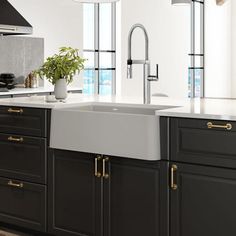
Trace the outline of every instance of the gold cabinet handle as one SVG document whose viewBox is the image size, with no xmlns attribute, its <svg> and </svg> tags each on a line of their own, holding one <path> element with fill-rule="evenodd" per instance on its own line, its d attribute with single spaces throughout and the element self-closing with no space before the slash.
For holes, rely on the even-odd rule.
<svg viewBox="0 0 236 236">
<path fill-rule="evenodd" d="M 108 156 L 107 158 L 106 156 L 103 160 L 103 172 L 102 177 L 106 179 L 110 178 L 109 177 L 109 175 L 110 174 L 106 173 L 106 162 L 110 161 L 109 160 Z"/>
<path fill-rule="evenodd" d="M 23 188 L 24 186 L 24 184 L 22 183 L 14 183 L 11 179 L 9 182 L 8 180 L 8 184 L 7 182 L 8 186 L 19 188 Z"/>
<path fill-rule="evenodd" d="M 100 178 L 101 176 L 101 174 L 98 170 L 98 162 L 103 158 L 101 156 L 97 156 L 95 159 L 95 172 L 94 173 L 95 177 L 96 177 Z"/>
<path fill-rule="evenodd" d="M 9 108 L 8 111 L 8 113 L 13 113 L 22 114 L 24 112 L 23 109 L 15 109 Z"/>
<path fill-rule="evenodd" d="M 171 168 L 171 189 L 173 190 L 177 190 L 178 187 L 174 180 L 174 176 L 176 171 L 177 171 L 178 167 L 176 165 L 172 165 Z"/>
<path fill-rule="evenodd" d="M 225 125 L 218 125 L 211 123 L 213 122 L 208 122 L 207 125 L 208 129 L 217 128 L 226 129 L 227 130 L 231 130 L 233 128 L 232 124 L 228 123 Z"/>
<path fill-rule="evenodd" d="M 9 138 L 8 136 L 8 141 L 15 142 L 22 142 L 25 140 L 21 137 L 19 138 L 15 138 L 11 136 Z"/>
</svg>

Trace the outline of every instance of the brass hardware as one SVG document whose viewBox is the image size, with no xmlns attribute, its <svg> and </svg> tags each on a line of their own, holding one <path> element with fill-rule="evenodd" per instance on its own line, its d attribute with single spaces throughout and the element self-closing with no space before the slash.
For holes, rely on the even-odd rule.
<svg viewBox="0 0 236 236">
<path fill-rule="evenodd" d="M 209 122 L 208 121 L 207 126 L 209 129 L 216 128 L 220 128 L 228 130 L 231 130 L 233 128 L 232 124 L 228 123 L 225 125 L 215 125 L 211 122 Z"/>
<path fill-rule="evenodd" d="M 174 175 L 178 168 L 176 165 L 172 165 L 171 168 L 171 189 L 173 190 L 177 190 L 178 187 L 174 180 Z"/>
<path fill-rule="evenodd" d="M 15 109 L 9 108 L 8 111 L 9 113 L 13 113 L 22 114 L 24 112 L 23 109 Z"/>
<path fill-rule="evenodd" d="M 8 186 L 19 188 L 23 188 L 24 186 L 24 184 L 22 183 L 14 183 L 11 179 L 9 182 L 8 180 L 8 184 L 7 182 Z"/>
<path fill-rule="evenodd" d="M 22 138 L 15 138 L 11 136 L 9 138 L 8 136 L 8 141 L 18 142 L 22 142 L 25 140 L 21 137 Z"/>
<path fill-rule="evenodd" d="M 109 175 L 110 174 L 106 173 L 106 162 L 110 161 L 109 160 L 108 156 L 107 158 L 106 156 L 103 160 L 103 172 L 102 177 L 106 179 L 110 178 L 109 177 Z"/>
<path fill-rule="evenodd" d="M 102 157 L 98 155 L 95 159 L 95 177 L 101 178 L 99 177 L 101 177 L 101 173 L 99 172 L 98 171 L 98 160 L 99 162 L 102 158 Z"/>
</svg>

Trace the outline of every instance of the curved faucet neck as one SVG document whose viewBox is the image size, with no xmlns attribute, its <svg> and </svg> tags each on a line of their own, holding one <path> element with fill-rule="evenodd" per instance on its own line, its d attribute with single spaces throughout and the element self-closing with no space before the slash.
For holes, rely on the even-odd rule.
<svg viewBox="0 0 236 236">
<path fill-rule="evenodd" d="M 149 40 L 147 32 L 145 28 L 142 24 L 136 24 L 134 25 L 133 25 L 129 32 L 128 41 L 128 60 L 131 60 L 132 55 L 131 50 L 132 52 L 132 36 L 135 29 L 138 28 L 142 29 L 145 37 L 145 60 L 148 61 L 149 59 Z"/>
</svg>

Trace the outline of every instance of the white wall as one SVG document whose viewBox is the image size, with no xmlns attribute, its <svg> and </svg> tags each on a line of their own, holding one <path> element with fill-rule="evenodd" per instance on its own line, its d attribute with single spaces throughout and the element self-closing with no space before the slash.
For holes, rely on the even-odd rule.
<svg viewBox="0 0 236 236">
<path fill-rule="evenodd" d="M 215 1 L 211 0 L 212 1 L 205 1 L 205 89 L 207 97 L 231 97 L 231 80 L 232 76 L 231 63 L 231 48 L 232 44 L 231 31 L 236 22 L 232 26 L 231 10 L 231 6 L 236 4 L 230 1 L 226 1 L 225 5 L 219 6 L 216 5 Z M 235 14 L 235 10 L 233 14 Z"/>
<path fill-rule="evenodd" d="M 121 84 L 120 86 L 122 95 L 142 96 L 142 76 L 143 74 L 141 65 L 135 66 L 133 67 L 134 77 L 131 81 L 126 79 L 127 46 L 128 38 L 128 33 L 132 25 L 136 23 L 140 23 L 144 25 L 148 31 L 150 42 L 150 58 L 152 66 L 152 74 L 155 74 L 155 64 L 159 64 L 159 73 L 160 81 L 152 83 L 152 93 L 164 93 L 172 97 L 188 97 L 188 65 L 189 59 L 188 54 L 190 51 L 190 6 L 175 6 L 171 5 L 171 1 L 163 0 L 121 0 L 121 79 Z M 144 38 L 140 30 L 137 30 L 133 36 L 133 58 L 144 58 Z"/>
<path fill-rule="evenodd" d="M 75 3 L 71 0 L 8 0 L 26 19 L 33 27 L 34 29 L 33 37 L 41 37 L 45 39 L 45 58 L 52 55 L 57 52 L 59 47 L 64 46 L 69 46 L 73 47 L 78 48 L 82 51 L 83 47 L 83 21 L 82 4 Z M 82 81 L 81 79 L 75 81 L 73 85 L 79 85 Z"/>
</svg>

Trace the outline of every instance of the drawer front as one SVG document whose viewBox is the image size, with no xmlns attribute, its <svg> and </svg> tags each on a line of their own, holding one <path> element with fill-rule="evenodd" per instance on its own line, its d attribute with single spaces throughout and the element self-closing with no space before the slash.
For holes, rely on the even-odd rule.
<svg viewBox="0 0 236 236">
<path fill-rule="evenodd" d="M 29 108 L 15 107 L 0 106 L 0 131 L 3 133 L 10 133 L 26 135 L 33 136 L 46 137 L 46 110 L 44 109 Z"/>
<path fill-rule="evenodd" d="M 45 232 L 46 230 L 46 187 L 41 185 L 34 184 L 25 182 L 21 182 L 14 180 L 0 177 L 0 221 L 6 223 L 34 230 Z"/>
<path fill-rule="evenodd" d="M 46 183 L 46 138 L 39 138 L 24 136 L 13 135 L 9 134 L 10 135 L 0 133 L 0 176 L 8 177 L 9 178 L 20 179 L 26 181 L 40 183 Z"/>
<path fill-rule="evenodd" d="M 175 118 L 171 119 L 170 132 L 170 159 L 174 161 L 209 165 L 227 167 L 232 168 L 236 168 L 236 122 L 209 120 L 187 119 L 180 119 Z"/>
</svg>

